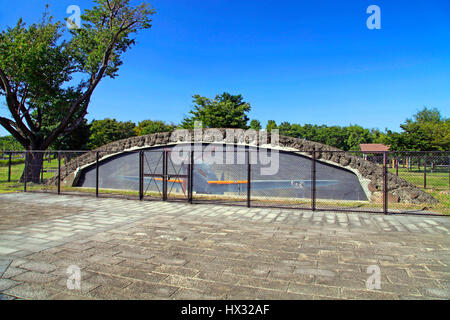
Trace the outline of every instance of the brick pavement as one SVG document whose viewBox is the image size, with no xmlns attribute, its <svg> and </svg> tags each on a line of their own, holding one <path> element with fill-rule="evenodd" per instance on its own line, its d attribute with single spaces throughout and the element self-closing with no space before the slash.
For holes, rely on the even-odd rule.
<svg viewBox="0 0 450 320">
<path fill-rule="evenodd" d="M 231 207 L 212 205 L 193 205 L 165 202 L 145 202 L 117 199 L 98 199 L 89 197 L 30 193 L 0 194 L 0 299 L 289 299 L 446 299 L 450 297 L 450 220 L 446 217 L 409 216 L 354 213 L 316 212 L 285 209 Z M 381 273 L 381 290 L 366 290 L 366 280 L 371 275 L 366 272 L 369 265 L 379 266 Z M 81 270 L 81 290 L 67 290 L 67 267 L 77 265 Z"/>
</svg>

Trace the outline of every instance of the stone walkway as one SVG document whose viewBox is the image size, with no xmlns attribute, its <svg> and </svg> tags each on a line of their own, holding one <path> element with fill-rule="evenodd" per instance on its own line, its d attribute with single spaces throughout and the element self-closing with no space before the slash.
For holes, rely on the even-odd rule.
<svg viewBox="0 0 450 320">
<path fill-rule="evenodd" d="M 448 299 L 450 295 L 450 220 L 446 217 L 438 217 L 322 212 L 260 208 L 228 207 L 224 206 L 93 198 L 89 197 L 30 193 L 0 194 L 0 299 L 289 299 Z M 81 269 L 81 289 L 67 289 L 68 270 L 71 265 Z M 366 290 L 366 281 L 372 275 L 366 272 L 370 265 L 380 269 L 380 289 Z"/>
</svg>

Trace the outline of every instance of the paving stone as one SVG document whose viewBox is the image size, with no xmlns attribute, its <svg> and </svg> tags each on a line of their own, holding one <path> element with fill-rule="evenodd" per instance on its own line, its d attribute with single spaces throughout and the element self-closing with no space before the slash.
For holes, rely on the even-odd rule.
<svg viewBox="0 0 450 320">
<path fill-rule="evenodd" d="M 89 278 L 89 282 L 94 283 L 105 286 L 111 286 L 119 288 L 124 288 L 130 285 L 133 282 L 128 279 L 106 275 L 98 274 L 96 274 Z"/>
<path fill-rule="evenodd" d="M 18 268 L 13 267 L 9 267 L 1 276 L 1 278 L 7 279 L 22 273 L 26 272 L 26 270 Z"/>
<path fill-rule="evenodd" d="M 17 281 L 33 283 L 47 283 L 55 281 L 57 278 L 56 276 L 48 274 L 44 274 L 37 272 L 32 271 L 28 271 L 14 276 L 10 279 Z"/>
<path fill-rule="evenodd" d="M 95 298 L 86 295 L 84 292 L 80 292 L 79 294 L 74 293 L 60 292 L 62 293 L 58 293 L 53 296 L 52 295 L 52 300 L 92 300 Z"/>
<path fill-rule="evenodd" d="M 211 298 L 230 299 L 234 298 L 263 299 L 414 299 L 420 297 L 427 299 L 447 299 L 450 278 L 450 241 L 447 236 L 450 225 L 449 218 L 429 218 L 405 216 L 386 216 L 374 214 L 295 211 L 264 208 L 246 208 L 155 202 L 150 203 L 118 199 L 101 199 L 41 194 L 22 193 L 17 195 L 0 195 L 0 205 L 14 205 L 14 212 L 29 219 L 3 219 L 0 224 L 0 259 L 13 260 L 3 275 L 3 280 L 18 281 L 17 285 L 6 290 L 15 290 L 19 298 L 68 299 L 158 299 Z M 67 280 L 66 270 L 69 265 L 78 265 L 82 270 L 82 280 L 86 287 L 79 292 L 69 292 L 64 285 Z M 381 290 L 365 290 L 365 281 L 371 275 L 365 272 L 369 265 L 378 265 L 381 269 Z M 32 287 L 39 292 L 33 294 L 26 291 Z"/>
<path fill-rule="evenodd" d="M 127 291 L 133 291 L 137 293 L 142 293 L 146 294 L 155 295 L 155 297 L 159 297 L 168 298 L 178 290 L 179 288 L 174 286 L 155 284 L 148 283 L 142 282 L 137 282 L 127 287 Z"/>
<path fill-rule="evenodd" d="M 266 289 L 279 290 L 285 292 L 289 286 L 289 282 L 287 281 L 281 280 L 263 279 L 259 278 L 241 277 L 238 284 L 239 285 L 250 287 L 261 288 Z"/>
<path fill-rule="evenodd" d="M 4 291 L 2 293 L 18 298 L 24 299 L 43 300 L 50 299 L 59 292 L 52 288 L 40 285 L 24 283 L 13 287 Z"/>
<path fill-rule="evenodd" d="M 200 291 L 189 289 L 181 288 L 183 289 L 179 289 L 176 293 L 171 296 L 172 299 L 179 300 L 219 300 L 224 299 L 225 295 L 225 294 L 220 295 L 216 295 L 206 294 Z"/>
<path fill-rule="evenodd" d="M 12 296 L 1 293 L 0 294 L 0 300 L 15 300 L 16 298 Z"/>
<path fill-rule="evenodd" d="M 360 300 L 364 299 L 364 300 L 368 299 L 373 300 L 396 300 L 400 299 L 400 295 L 398 294 L 389 293 L 377 290 L 357 290 L 345 288 L 343 288 L 342 291 L 341 297 L 344 299 L 355 299 Z"/>
<path fill-rule="evenodd" d="M 313 285 L 315 286 L 301 284 L 297 283 L 292 283 L 291 281 L 288 288 L 288 292 L 303 294 L 312 295 L 317 295 L 329 297 L 338 297 L 339 295 L 339 288 L 337 287 L 328 286 L 320 285 Z"/>
<path fill-rule="evenodd" d="M 242 278 L 242 277 L 236 275 L 231 273 L 218 271 L 219 272 L 211 271 L 201 271 L 196 274 L 194 278 L 197 279 L 205 280 L 210 281 L 227 284 L 238 284 Z M 188 276 L 187 276 L 187 278 L 192 278 Z"/>
<path fill-rule="evenodd" d="M 200 273 L 199 272 L 199 271 L 195 269 L 188 268 L 175 266 L 165 265 L 161 265 L 156 267 L 152 270 L 156 273 L 169 274 L 179 275 L 182 276 L 193 277 Z"/>
<path fill-rule="evenodd" d="M 8 279 L 0 279 L 0 292 L 8 289 L 21 283 Z"/>
<path fill-rule="evenodd" d="M 450 290 L 449 288 L 445 289 L 439 288 L 423 288 L 425 289 L 421 289 L 422 293 L 426 296 L 440 298 L 448 300 L 450 297 Z"/>
<path fill-rule="evenodd" d="M 305 268 L 301 268 L 297 267 L 294 271 L 294 274 L 301 274 L 308 275 L 321 276 L 332 277 L 336 277 L 336 272 L 329 270 L 319 269 Z"/>
<path fill-rule="evenodd" d="M 55 270 L 56 268 L 56 266 L 52 264 L 45 263 L 39 262 L 30 261 L 25 263 L 20 266 L 21 269 L 25 269 L 30 271 L 34 271 L 42 273 L 48 273 Z"/>
<path fill-rule="evenodd" d="M 66 278 L 60 279 L 56 284 L 56 286 L 54 282 L 50 285 L 59 291 L 61 290 L 66 293 L 86 294 L 98 287 L 101 285 L 97 282 L 93 282 L 91 281 L 92 277 L 91 277 L 87 280 L 81 277 L 80 284 L 80 288 L 69 288 L 68 285 L 68 279 Z"/>
<path fill-rule="evenodd" d="M 17 249 L 8 248 L 6 247 L 0 246 L 0 255 L 7 255 L 13 253 L 17 251 Z"/>
</svg>

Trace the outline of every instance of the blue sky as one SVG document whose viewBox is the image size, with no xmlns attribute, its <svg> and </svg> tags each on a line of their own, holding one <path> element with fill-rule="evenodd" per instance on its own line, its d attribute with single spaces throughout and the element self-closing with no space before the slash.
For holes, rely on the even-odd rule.
<svg viewBox="0 0 450 320">
<path fill-rule="evenodd" d="M 89 109 L 88 120 L 108 117 L 136 122 L 147 119 L 179 123 L 192 106 L 192 95 L 197 94 L 210 97 L 225 91 L 235 94 L 241 93 L 251 105 L 250 119 L 258 119 L 265 125 L 268 120 L 331 125 L 359 124 L 365 127 L 399 130 L 398 125 L 424 106 L 436 107 L 448 118 L 450 109 L 450 1 L 382 1 L 378 0 L 342 1 L 319 1 L 169 0 L 150 0 L 157 12 L 154 16 L 152 28 L 138 35 L 136 46 L 126 54 L 119 77 L 113 80 L 104 79 L 94 94 Z M 0 29 L 13 25 L 22 16 L 27 23 L 39 19 L 46 2 L 50 3 L 51 13 L 61 19 L 67 16 L 66 9 L 71 4 L 79 5 L 82 9 L 92 7 L 92 1 L 64 0 L 19 0 L 11 1 L 0 0 Z M 366 27 L 367 7 L 376 3 L 381 9 L 381 30 L 370 30 Z M 7 132 L 0 128 L 0 136 Z M 0 114 L 6 114 L 4 107 Z"/>
</svg>

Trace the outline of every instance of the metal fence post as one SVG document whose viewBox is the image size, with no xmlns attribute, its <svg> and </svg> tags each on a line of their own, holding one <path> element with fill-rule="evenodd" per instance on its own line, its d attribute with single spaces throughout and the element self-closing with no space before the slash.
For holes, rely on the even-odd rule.
<svg viewBox="0 0 450 320">
<path fill-rule="evenodd" d="M 250 150 L 247 150 L 247 207 L 249 208 L 251 205 L 251 171 L 250 154 Z"/>
<path fill-rule="evenodd" d="M 99 195 L 99 153 L 97 150 L 96 155 L 96 197 L 100 196 Z"/>
<path fill-rule="evenodd" d="M 188 178 L 188 201 L 191 205 L 193 202 L 193 178 L 194 160 L 194 152 L 195 151 L 191 150 L 190 155 L 190 160 Z"/>
<path fill-rule="evenodd" d="M 57 191 L 59 195 L 61 192 L 61 155 L 59 151 L 58 153 L 58 174 Z"/>
<path fill-rule="evenodd" d="M 143 184 L 144 176 L 144 155 L 143 151 L 140 151 L 139 154 L 139 200 L 143 200 L 144 194 L 143 188 L 144 182 Z"/>
<path fill-rule="evenodd" d="M 399 166 L 399 159 L 397 156 L 395 162 L 396 160 L 396 176 L 398 176 Z"/>
<path fill-rule="evenodd" d="M 8 182 L 11 182 L 11 173 L 12 157 L 12 152 L 10 152 L 9 155 L 8 170 Z"/>
<path fill-rule="evenodd" d="M 24 174 L 24 192 L 28 191 L 27 190 L 27 186 L 28 172 L 28 167 L 27 163 L 28 155 L 28 151 L 25 152 L 25 157 Z"/>
<path fill-rule="evenodd" d="M 384 152 L 383 155 L 383 212 L 384 214 L 388 214 L 388 198 L 387 173 L 387 167 L 386 163 L 387 159 L 387 152 Z"/>
<path fill-rule="evenodd" d="M 166 201 L 167 199 L 167 190 L 168 166 L 167 151 L 163 151 L 163 201 Z"/>
<path fill-rule="evenodd" d="M 41 183 L 45 182 L 44 181 L 44 163 L 42 163 L 41 172 Z"/>
<path fill-rule="evenodd" d="M 311 178 L 312 182 L 311 189 L 311 210 L 314 211 L 316 210 L 316 161 L 315 156 L 316 158 L 315 151 L 312 151 L 312 155 L 311 172 Z"/>
<path fill-rule="evenodd" d="M 426 177 L 427 161 L 427 157 L 428 156 L 424 155 L 424 161 L 423 165 L 424 169 L 424 189 L 426 189 Z"/>
</svg>

